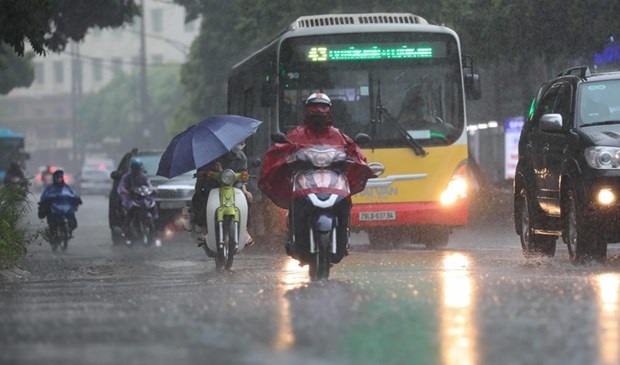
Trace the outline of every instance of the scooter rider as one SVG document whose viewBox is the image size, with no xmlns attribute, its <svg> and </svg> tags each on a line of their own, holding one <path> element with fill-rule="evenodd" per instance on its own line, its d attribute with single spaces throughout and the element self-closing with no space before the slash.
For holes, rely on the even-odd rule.
<svg viewBox="0 0 620 365">
<path fill-rule="evenodd" d="M 266 154 L 259 179 L 259 188 L 269 196 L 276 205 L 294 212 L 296 208 L 295 203 L 291 197 L 290 169 L 284 168 L 274 171 L 270 168 L 281 163 L 282 159 L 297 148 L 318 145 L 329 145 L 343 149 L 354 168 L 349 168 L 345 173 L 350 186 L 351 195 L 362 191 L 365 187 L 367 179 L 375 176 L 367 165 L 366 159 L 358 145 L 348 136 L 334 126 L 331 111 L 332 104 L 330 98 L 322 92 L 315 92 L 306 99 L 303 123 L 290 131 L 286 136 L 291 145 L 276 145 Z M 350 197 L 340 207 L 337 239 L 338 251 L 342 255 L 332 256 L 332 263 L 338 263 L 347 252 L 347 248 L 349 244 L 349 227 L 351 204 Z M 309 239 L 308 235 L 307 218 L 303 213 L 299 214 L 289 214 L 289 222 L 295 229 L 296 247 L 289 248 L 293 257 L 307 251 L 304 247 L 308 245 Z"/>
<path fill-rule="evenodd" d="M 131 193 L 132 189 L 142 186 L 146 186 L 154 190 L 155 190 L 149 178 L 143 170 L 143 161 L 139 158 L 135 157 L 130 160 L 130 170 L 123 175 L 118 186 L 117 191 L 120 196 L 125 217 L 132 206 Z M 150 212 L 153 219 L 155 222 L 159 217 L 157 206 L 154 204 Z M 122 220 L 126 222 L 126 219 Z"/>
<path fill-rule="evenodd" d="M 194 229 L 200 232 L 198 236 L 198 246 L 204 246 L 207 229 L 206 207 L 210 191 L 219 186 L 219 182 L 209 177 L 211 171 L 216 172 L 220 172 L 226 169 L 230 169 L 237 173 L 248 170 L 248 164 L 247 157 L 243 151 L 246 143 L 242 142 L 227 153 L 210 163 L 197 169 L 196 177 L 195 190 L 192 199 L 192 210 Z M 252 193 L 248 190 L 245 182 L 237 182 L 235 186 L 243 192 L 246 198 L 248 205 L 248 214 L 253 198 Z M 245 245 L 250 246 L 255 242 L 248 233 Z"/>
<path fill-rule="evenodd" d="M 63 170 L 56 170 L 53 174 L 53 183 L 45 189 L 42 194 L 39 202 L 38 217 L 42 219 L 46 217 L 49 228 L 54 228 L 57 222 L 55 220 L 59 215 L 66 215 L 71 234 L 77 227 L 77 221 L 75 216 L 75 212 L 82 203 L 81 199 L 68 184 L 65 183 Z"/>
</svg>

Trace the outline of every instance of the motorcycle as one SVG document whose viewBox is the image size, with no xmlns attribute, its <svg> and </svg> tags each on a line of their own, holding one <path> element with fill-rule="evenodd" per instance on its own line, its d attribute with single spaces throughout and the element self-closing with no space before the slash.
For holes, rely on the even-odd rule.
<svg viewBox="0 0 620 365">
<path fill-rule="evenodd" d="M 234 187 L 235 182 L 246 181 L 250 178 L 247 172 L 236 173 L 230 169 L 226 169 L 220 172 L 210 172 L 210 177 L 219 182 L 220 186 L 210 190 L 206 207 L 207 227 L 208 225 L 206 245 L 202 246 L 208 256 L 215 259 L 217 271 L 223 269 L 229 270 L 232 266 L 234 258 L 245 246 L 247 235 L 248 205 L 246 198 L 241 189 Z"/>
<path fill-rule="evenodd" d="M 131 189 L 130 194 L 132 205 L 127 214 L 127 220 L 124 233 L 126 240 L 126 245 L 131 246 L 135 243 L 140 242 L 146 246 L 150 245 L 153 241 L 155 233 L 154 221 L 151 212 L 156 203 L 152 197 L 155 193 L 154 189 L 147 186 L 140 186 Z"/>
<path fill-rule="evenodd" d="M 42 219 L 48 215 L 52 218 L 48 222 L 48 226 L 43 236 L 50 244 L 52 252 L 56 252 L 59 246 L 64 253 L 67 249 L 69 241 L 72 237 L 67 216 L 62 212 L 57 211 L 55 208 L 39 203 L 38 216 Z M 74 209 L 77 211 L 77 204 Z"/>
<path fill-rule="evenodd" d="M 286 249 L 288 255 L 299 260 L 303 264 L 308 264 L 310 280 L 328 279 L 331 266 L 347 254 L 348 232 L 348 224 L 350 208 L 350 191 L 348 182 L 343 170 L 344 164 L 347 160 L 346 151 L 327 145 L 320 145 L 300 149 L 288 158 L 288 162 L 292 165 L 293 195 L 294 199 L 289 212 L 289 220 Z M 345 225 L 344 219 L 348 220 Z"/>
</svg>

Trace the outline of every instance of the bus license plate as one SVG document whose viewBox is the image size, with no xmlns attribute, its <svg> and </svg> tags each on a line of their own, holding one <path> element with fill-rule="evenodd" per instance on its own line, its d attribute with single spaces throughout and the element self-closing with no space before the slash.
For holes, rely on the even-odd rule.
<svg viewBox="0 0 620 365">
<path fill-rule="evenodd" d="M 380 212 L 360 212 L 359 215 L 359 220 L 362 221 L 366 221 L 387 220 L 395 220 L 396 218 L 396 212 L 394 211 L 382 211 Z"/>
</svg>

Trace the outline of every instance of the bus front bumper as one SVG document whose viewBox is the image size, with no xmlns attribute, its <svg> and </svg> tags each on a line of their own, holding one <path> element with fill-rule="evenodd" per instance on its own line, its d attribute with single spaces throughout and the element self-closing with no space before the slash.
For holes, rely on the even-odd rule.
<svg viewBox="0 0 620 365">
<path fill-rule="evenodd" d="M 461 226 L 467 224 L 468 218 L 468 205 L 466 200 L 462 200 L 450 206 L 444 206 L 437 202 L 394 203 L 368 204 L 353 204 L 351 218 L 351 228 L 381 227 L 419 225 L 434 225 Z"/>
</svg>

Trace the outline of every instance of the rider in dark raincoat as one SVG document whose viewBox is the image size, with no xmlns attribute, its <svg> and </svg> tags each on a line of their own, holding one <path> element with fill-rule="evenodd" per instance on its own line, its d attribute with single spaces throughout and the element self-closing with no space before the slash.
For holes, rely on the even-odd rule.
<svg viewBox="0 0 620 365">
<path fill-rule="evenodd" d="M 53 174 L 53 183 L 44 190 L 40 199 L 38 211 L 38 216 L 42 219 L 47 217 L 47 222 L 50 229 L 55 228 L 62 216 L 66 216 L 69 226 L 71 232 L 77 228 L 77 221 L 75 216 L 75 212 L 82 203 L 81 199 L 70 186 L 65 183 L 64 178 L 64 172 L 61 170 L 56 170 Z"/>
</svg>

